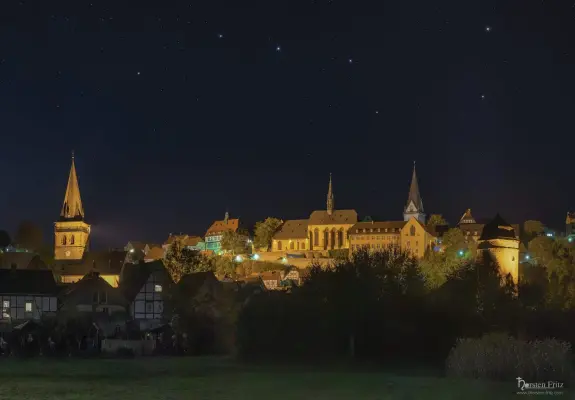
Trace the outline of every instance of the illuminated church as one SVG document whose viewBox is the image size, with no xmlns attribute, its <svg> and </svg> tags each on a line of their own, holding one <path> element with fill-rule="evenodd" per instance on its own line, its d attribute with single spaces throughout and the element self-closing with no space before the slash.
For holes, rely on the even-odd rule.
<svg viewBox="0 0 575 400">
<path fill-rule="evenodd" d="M 127 251 L 109 251 L 93 252 L 89 251 L 89 244 L 91 228 L 85 220 L 84 210 L 81 198 L 74 157 L 72 153 L 72 160 L 65 194 L 59 220 L 53 224 L 55 237 L 54 254 L 55 265 L 54 272 L 62 283 L 73 283 L 78 281 L 87 274 L 91 272 L 96 272 L 112 286 L 117 287 L 121 270 L 126 260 Z"/>
</svg>

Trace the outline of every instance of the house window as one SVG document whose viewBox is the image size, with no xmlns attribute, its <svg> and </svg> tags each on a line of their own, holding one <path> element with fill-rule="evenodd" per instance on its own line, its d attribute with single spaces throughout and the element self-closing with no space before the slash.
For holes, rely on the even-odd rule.
<svg viewBox="0 0 575 400">
<path fill-rule="evenodd" d="M 27 301 L 25 304 L 25 312 L 32 312 L 32 303 L 31 301 Z"/>
<path fill-rule="evenodd" d="M 290 249 L 293 250 L 294 248 L 294 243 L 292 240 L 290 243 Z"/>
<path fill-rule="evenodd" d="M 306 247 L 305 243 L 302 242 L 301 245 L 301 249 L 304 250 L 306 249 Z"/>
<path fill-rule="evenodd" d="M 162 285 L 156 284 L 154 287 L 154 291 L 158 293 L 161 293 L 162 291 Z"/>
<path fill-rule="evenodd" d="M 410 234 L 411 236 L 415 236 L 415 227 L 412 225 L 410 228 Z"/>
<path fill-rule="evenodd" d="M 316 228 L 314 231 L 314 244 L 315 246 L 319 246 L 319 230 Z"/>
<path fill-rule="evenodd" d="M 66 236 L 62 236 L 61 243 L 62 245 L 66 245 L 67 243 Z"/>
<path fill-rule="evenodd" d="M 75 244 L 75 239 L 73 234 L 70 238 L 70 243 L 71 245 Z"/>
<path fill-rule="evenodd" d="M 278 250 L 282 250 L 282 243 L 283 242 L 279 241 L 277 243 L 277 248 Z"/>
<path fill-rule="evenodd" d="M 153 302 L 146 302 L 146 312 L 149 313 L 153 313 Z"/>
<path fill-rule="evenodd" d="M 4 300 L 3 303 L 3 309 L 6 309 L 10 308 L 10 301 L 8 300 Z"/>
</svg>

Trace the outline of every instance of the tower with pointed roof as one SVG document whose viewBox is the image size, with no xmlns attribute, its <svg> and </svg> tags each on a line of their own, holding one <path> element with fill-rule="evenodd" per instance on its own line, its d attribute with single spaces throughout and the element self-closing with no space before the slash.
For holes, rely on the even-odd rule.
<svg viewBox="0 0 575 400">
<path fill-rule="evenodd" d="M 327 214 L 331 216 L 333 214 L 334 206 L 334 196 L 332 188 L 332 176 L 330 172 L 329 184 L 328 188 L 327 201 L 326 203 L 327 207 Z"/>
<path fill-rule="evenodd" d="M 426 214 L 425 216 L 422 200 L 420 195 L 417 177 L 416 172 L 415 161 L 414 163 L 413 170 L 410 188 L 406 205 L 404 209 L 404 220 L 409 221 L 413 217 L 425 225 Z"/>
<path fill-rule="evenodd" d="M 59 219 L 55 224 L 55 243 L 54 258 L 56 261 L 63 260 L 81 260 L 87 247 L 90 231 L 90 226 L 84 220 L 84 211 L 81 199 L 73 152 L 72 153 L 72 161 L 66 190 L 64 200 Z"/>
</svg>

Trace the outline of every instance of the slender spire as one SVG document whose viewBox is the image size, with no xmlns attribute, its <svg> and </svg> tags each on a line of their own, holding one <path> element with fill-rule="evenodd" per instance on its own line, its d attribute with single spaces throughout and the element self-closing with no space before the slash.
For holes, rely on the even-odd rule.
<svg viewBox="0 0 575 400">
<path fill-rule="evenodd" d="M 408 198 L 406 206 L 406 211 L 412 201 L 418 213 L 424 213 L 423 205 L 419 190 L 417 177 L 416 172 L 416 164 L 414 160 L 414 163 L 412 177 Z"/>
<path fill-rule="evenodd" d="M 332 188 L 332 176 L 330 172 L 329 184 L 328 188 L 327 201 L 327 211 L 328 215 L 332 215 L 334 208 L 334 196 Z"/>
<path fill-rule="evenodd" d="M 84 212 L 81 199 L 78 181 L 74 159 L 74 153 L 72 150 L 72 162 L 64 201 L 60 216 L 64 219 L 84 219 Z"/>
</svg>

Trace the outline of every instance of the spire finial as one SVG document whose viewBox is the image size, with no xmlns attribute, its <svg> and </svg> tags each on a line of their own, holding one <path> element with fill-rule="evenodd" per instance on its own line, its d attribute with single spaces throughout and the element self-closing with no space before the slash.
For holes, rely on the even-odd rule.
<svg viewBox="0 0 575 400">
<path fill-rule="evenodd" d="M 74 161 L 74 149 L 73 151 L 72 149 L 71 154 L 72 161 Z"/>
<path fill-rule="evenodd" d="M 330 173 L 327 198 L 327 211 L 328 215 L 332 215 L 334 208 L 334 196 L 332 188 L 332 174 Z"/>
</svg>

